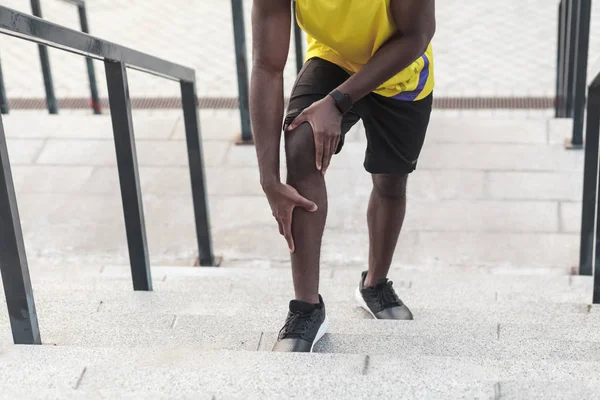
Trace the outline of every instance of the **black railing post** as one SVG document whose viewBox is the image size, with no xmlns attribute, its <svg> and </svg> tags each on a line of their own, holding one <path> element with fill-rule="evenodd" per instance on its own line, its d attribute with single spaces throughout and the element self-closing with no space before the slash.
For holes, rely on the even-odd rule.
<svg viewBox="0 0 600 400">
<path fill-rule="evenodd" d="M 91 106 L 95 114 L 101 114 L 101 107 L 95 73 L 93 61 L 91 58 L 87 57 L 86 60 L 86 64 L 88 75 L 91 94 Z M 77 4 L 79 17 L 82 32 L 89 34 L 89 28 L 85 3 L 83 2 Z"/>
<path fill-rule="evenodd" d="M 197 98 L 195 82 L 188 82 L 180 81 L 187 145 L 193 200 L 196 230 L 199 253 L 199 261 L 201 266 L 215 266 L 215 261 L 212 246 L 208 202 L 207 198 L 205 172 L 204 168 L 201 135 L 197 107 Z"/>
<path fill-rule="evenodd" d="M 9 106 L 4 83 L 2 68 L 1 63 L 1 59 L 0 61 L 0 113 L 3 114 L 8 114 L 9 112 Z"/>
<path fill-rule="evenodd" d="M 558 8 L 558 22 L 557 53 L 556 75 L 555 118 L 565 118 L 563 105 L 565 100 L 563 89 L 564 77 L 565 55 L 565 43 L 566 45 L 565 36 L 565 19 L 566 13 L 564 4 L 564 0 L 561 0 Z"/>
<path fill-rule="evenodd" d="M 147 291 L 152 290 L 152 282 L 146 234 L 142 199 L 135 143 L 126 69 L 124 63 L 120 62 L 105 61 L 105 66 L 113 131 L 114 136 L 124 215 L 134 290 L 142 290 Z"/>
<path fill-rule="evenodd" d="M 572 89 L 573 109 L 573 132 L 569 147 L 574 148 L 583 148 L 583 136 L 585 112 L 587 78 L 588 56 L 590 29 L 591 7 L 591 0 L 577 0 L 576 15 L 576 24 L 575 59 L 575 67 L 573 71 L 573 85 Z"/>
<path fill-rule="evenodd" d="M 297 73 L 299 74 L 303 66 L 304 62 L 303 38 L 301 29 L 297 22 L 296 15 L 296 5 L 295 1 L 292 3 L 293 15 L 294 38 L 295 44 L 295 52 Z"/>
<path fill-rule="evenodd" d="M 36 310 L 25 251 L 25 249 L 10 166 L 8 152 L 2 119 L 0 116 L 0 268 L 6 299 L 14 344 L 41 344 L 41 341 Z"/>
<path fill-rule="evenodd" d="M 577 13 L 578 6 L 577 5 L 578 0 L 566 0 L 567 17 L 566 24 L 566 40 L 565 53 L 566 61 L 564 83 L 563 89 L 565 96 L 565 114 L 567 118 L 572 118 L 573 116 L 574 72 L 577 60 L 576 61 Z"/>
<path fill-rule="evenodd" d="M 580 275 L 592 276 L 593 272 L 594 230 L 597 195 L 598 173 L 599 138 L 600 126 L 600 91 L 594 90 L 591 86 L 588 93 L 587 133 L 586 138 L 587 144 L 585 148 L 584 174 L 582 204 L 581 236 L 580 247 L 580 260 L 579 271 Z"/>
<path fill-rule="evenodd" d="M 38 47 L 45 88 L 47 107 L 50 114 L 58 114 L 58 108 L 54 90 L 54 88 L 47 47 L 39 43 Z M 32 14 L 37 17 L 42 18 L 41 8 L 39 0 L 31 0 Z"/>
<path fill-rule="evenodd" d="M 595 220 L 596 226 L 591 229 L 595 230 L 594 239 L 595 243 L 594 278 L 594 283 L 593 304 L 600 304 L 600 251 L 599 253 L 600 245 L 600 197 L 596 195 L 598 184 L 599 175 L 598 162 L 600 127 L 600 74 L 599 74 L 590 86 L 589 95 L 587 139 L 585 168 L 588 168 L 588 162 L 591 169 L 590 173 L 595 172 L 592 182 L 588 182 L 588 185 L 593 185 L 594 199 L 595 204 L 591 205 L 596 207 L 596 218 L 593 218 L 593 214 L 588 216 L 592 221 Z M 588 161 L 587 149 L 593 146 L 595 151 L 590 151 L 590 156 L 594 159 Z M 587 199 L 583 198 L 584 206 Z M 584 240 L 582 231 L 582 242 Z M 590 113 L 593 117 L 589 117 Z M 589 250 L 593 252 L 593 248 Z"/>
<path fill-rule="evenodd" d="M 249 89 L 246 44 L 243 5 L 242 0 L 231 0 L 233 19 L 234 36 L 236 59 L 239 99 L 239 106 L 241 121 L 241 138 L 240 143 L 245 143 L 249 144 L 253 143 L 249 107 Z"/>
</svg>

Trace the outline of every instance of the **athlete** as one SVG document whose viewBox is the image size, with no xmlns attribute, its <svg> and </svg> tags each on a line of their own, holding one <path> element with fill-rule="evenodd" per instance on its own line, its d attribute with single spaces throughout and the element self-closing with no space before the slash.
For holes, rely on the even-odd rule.
<svg viewBox="0 0 600 400">
<path fill-rule="evenodd" d="M 254 0 L 252 15 L 253 39 L 253 66 L 251 82 L 251 114 L 262 187 L 290 251 L 295 297 L 289 304 L 289 313 L 272 351 L 309 353 L 327 330 L 327 319 L 323 300 L 319 293 L 319 273 L 321 244 L 328 208 L 324 177 L 334 155 L 341 151 L 346 133 L 359 119 L 363 121 L 368 143 L 363 166 L 372 176 L 373 186 L 367 213 L 370 245 L 368 271 L 362 272 L 356 294 L 357 302 L 377 319 L 412 320 L 413 316 L 408 307 L 399 299 L 387 277 L 405 214 L 407 177 L 415 170 L 430 118 L 434 80 L 431 42 L 435 29 L 435 0 L 296 0 L 295 5 L 289 0 Z M 306 61 L 296 80 L 284 119 L 283 73 L 289 50 L 292 5 L 296 7 L 297 22 L 309 37 Z M 286 183 L 281 182 L 279 157 L 282 130 L 284 134 L 287 168 Z"/>
</svg>

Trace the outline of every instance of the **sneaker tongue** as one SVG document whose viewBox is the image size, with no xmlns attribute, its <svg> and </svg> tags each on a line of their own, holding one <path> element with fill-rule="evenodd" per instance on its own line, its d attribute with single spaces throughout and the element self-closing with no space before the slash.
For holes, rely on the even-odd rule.
<svg viewBox="0 0 600 400">
<path fill-rule="evenodd" d="M 299 300 L 291 300 L 289 306 L 289 310 L 292 312 L 308 313 L 312 312 L 315 308 L 315 305 L 314 305 L 310 303 Z"/>
</svg>

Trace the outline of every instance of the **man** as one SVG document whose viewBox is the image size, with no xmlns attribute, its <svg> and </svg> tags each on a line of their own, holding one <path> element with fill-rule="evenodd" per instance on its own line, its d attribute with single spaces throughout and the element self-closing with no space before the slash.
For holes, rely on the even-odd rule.
<svg viewBox="0 0 600 400">
<path fill-rule="evenodd" d="M 342 149 L 345 133 L 361 118 L 368 138 L 364 167 L 372 176 L 373 187 L 367 213 L 370 243 L 368 271 L 363 272 L 356 294 L 358 303 L 377 319 L 412 320 L 412 313 L 397 296 L 387 276 L 405 214 L 407 177 L 415 168 L 424 140 L 432 105 L 433 79 L 433 61 L 430 43 L 435 31 L 435 0 L 296 0 L 297 21 L 308 36 L 307 60 L 295 83 L 284 120 L 283 72 L 289 49 L 292 4 L 290 0 L 254 0 L 252 17 L 253 33 L 253 67 L 251 83 L 251 112 L 261 183 L 279 227 L 289 246 L 296 299 L 290 302 L 288 316 L 273 351 L 310 352 L 328 328 L 323 300 L 319 294 L 320 247 L 327 214 L 327 197 L 324 177 L 333 155 Z M 284 130 L 287 167 L 287 184 L 282 183 L 279 176 L 282 121 Z"/>
</svg>

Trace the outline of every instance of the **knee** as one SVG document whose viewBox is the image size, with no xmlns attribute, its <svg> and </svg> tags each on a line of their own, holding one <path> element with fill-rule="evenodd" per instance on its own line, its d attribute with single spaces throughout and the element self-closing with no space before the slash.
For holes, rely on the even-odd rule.
<svg viewBox="0 0 600 400">
<path fill-rule="evenodd" d="M 391 175 L 379 174 L 377 175 L 373 175 L 373 189 L 375 193 L 381 197 L 396 200 L 401 200 L 406 198 L 406 188 L 408 175 Z"/>
<path fill-rule="evenodd" d="M 309 124 L 305 123 L 292 131 L 285 134 L 285 141 L 286 159 L 288 175 L 288 183 L 297 182 L 312 174 L 318 173 L 315 162 L 315 148 L 313 132 Z"/>
</svg>

